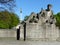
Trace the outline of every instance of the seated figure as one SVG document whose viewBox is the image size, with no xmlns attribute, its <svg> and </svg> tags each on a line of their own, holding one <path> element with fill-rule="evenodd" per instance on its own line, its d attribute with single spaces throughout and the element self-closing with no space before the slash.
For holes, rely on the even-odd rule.
<svg viewBox="0 0 60 45">
<path fill-rule="evenodd" d="M 49 5 L 48 3 L 47 8 L 46 10 L 42 10 L 41 15 L 42 18 L 44 18 L 44 23 L 46 23 L 53 24 L 55 21 L 52 10 L 51 9 L 52 5 L 50 3 Z"/>
<path fill-rule="evenodd" d="M 31 18 L 29 22 L 32 23 L 32 22 L 37 23 L 38 23 L 38 20 L 34 15 L 32 19 Z"/>
</svg>

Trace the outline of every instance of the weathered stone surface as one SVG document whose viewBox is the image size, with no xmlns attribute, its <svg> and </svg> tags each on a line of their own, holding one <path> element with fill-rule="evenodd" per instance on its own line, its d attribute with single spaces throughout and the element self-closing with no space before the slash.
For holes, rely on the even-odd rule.
<svg viewBox="0 0 60 45">
<path fill-rule="evenodd" d="M 16 37 L 16 28 L 15 30 L 11 29 L 0 29 L 0 37 Z"/>
<path fill-rule="evenodd" d="M 33 13 L 33 14 L 32 13 L 28 20 L 26 21 L 26 35 L 27 37 L 26 38 L 28 39 L 31 38 L 31 39 L 42 39 L 43 38 L 44 40 L 47 39 L 47 40 L 56 40 L 59 37 L 59 29 L 55 26 L 55 23 L 56 23 L 56 19 L 53 17 L 53 13 L 52 10 L 50 8 L 51 8 L 51 5 L 48 5 L 46 10 L 42 10 L 40 13 L 38 13 L 38 18 L 37 18 L 37 14 Z M 34 20 L 32 20 L 32 23 L 29 22 L 32 19 L 34 19 Z M 37 19 L 37 23 L 34 22 Z M 33 17 L 34 17 L 34 18 Z M 39 19 L 38 19 L 39 18 Z"/>
<path fill-rule="evenodd" d="M 55 26 L 54 28 L 54 24 L 52 28 L 52 26 L 50 27 L 46 26 L 48 27 L 44 26 L 46 27 L 42 27 L 42 26 L 35 23 L 33 24 L 34 23 L 31 24 L 30 22 L 28 25 L 27 23 L 26 32 L 27 36 L 26 34 L 28 40 L 30 37 L 30 39 L 34 39 L 34 40 L 38 39 L 38 40 L 42 38 L 45 39 L 52 40 L 56 40 L 59 36 L 59 31 Z"/>
</svg>

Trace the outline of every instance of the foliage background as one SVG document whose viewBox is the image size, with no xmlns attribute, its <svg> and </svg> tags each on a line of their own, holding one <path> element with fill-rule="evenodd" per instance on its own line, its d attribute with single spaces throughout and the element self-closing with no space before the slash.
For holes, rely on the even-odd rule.
<svg viewBox="0 0 60 45">
<path fill-rule="evenodd" d="M 18 25 L 20 21 L 18 16 L 14 13 L 6 11 L 1 11 L 0 14 L 0 28 L 7 29 L 5 28 L 9 28 L 9 29 L 17 25 L 17 23 Z"/>
<path fill-rule="evenodd" d="M 58 13 L 54 15 L 54 16 L 56 20 L 56 26 L 58 26 L 60 30 L 60 12 L 58 12 Z"/>
</svg>

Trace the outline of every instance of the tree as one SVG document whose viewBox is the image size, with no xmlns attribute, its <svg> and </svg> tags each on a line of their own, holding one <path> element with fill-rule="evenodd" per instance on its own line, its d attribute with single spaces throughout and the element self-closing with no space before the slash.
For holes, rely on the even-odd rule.
<svg viewBox="0 0 60 45">
<path fill-rule="evenodd" d="M 17 6 L 15 4 L 15 0 L 0 0 L 0 3 L 1 7 L 0 5 L 0 10 L 3 9 L 7 10 L 5 9 L 7 9 L 11 11 L 12 9 L 13 11 L 13 7 Z M 4 7 L 3 8 L 3 6 L 4 6 Z"/>
<path fill-rule="evenodd" d="M 25 22 L 29 17 L 30 16 L 25 16 L 24 19 Z"/>
<path fill-rule="evenodd" d="M 56 19 L 56 26 L 58 26 L 60 30 L 60 12 L 54 15 L 54 16 Z"/>
<path fill-rule="evenodd" d="M 3 29 L 10 28 L 11 28 L 15 26 L 20 23 L 19 17 L 14 13 L 13 13 L 6 11 L 1 11 L 0 14 L 0 28 L 5 28 Z"/>
<path fill-rule="evenodd" d="M 10 27 L 18 26 L 16 25 L 20 23 L 20 22 L 19 18 L 16 14 L 12 13 L 11 14 L 11 22 Z"/>
<path fill-rule="evenodd" d="M 23 21 L 20 23 L 22 24 L 26 23 L 25 22 L 29 17 L 30 16 L 25 16 Z"/>
</svg>

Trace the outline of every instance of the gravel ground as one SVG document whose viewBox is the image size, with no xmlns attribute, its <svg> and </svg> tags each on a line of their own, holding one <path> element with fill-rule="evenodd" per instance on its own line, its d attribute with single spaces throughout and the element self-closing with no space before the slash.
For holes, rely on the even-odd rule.
<svg viewBox="0 0 60 45">
<path fill-rule="evenodd" d="M 60 42 L 56 41 L 37 41 L 25 40 L 27 41 L 20 40 L 16 40 L 16 38 L 0 38 L 0 45 L 60 45 Z"/>
</svg>

